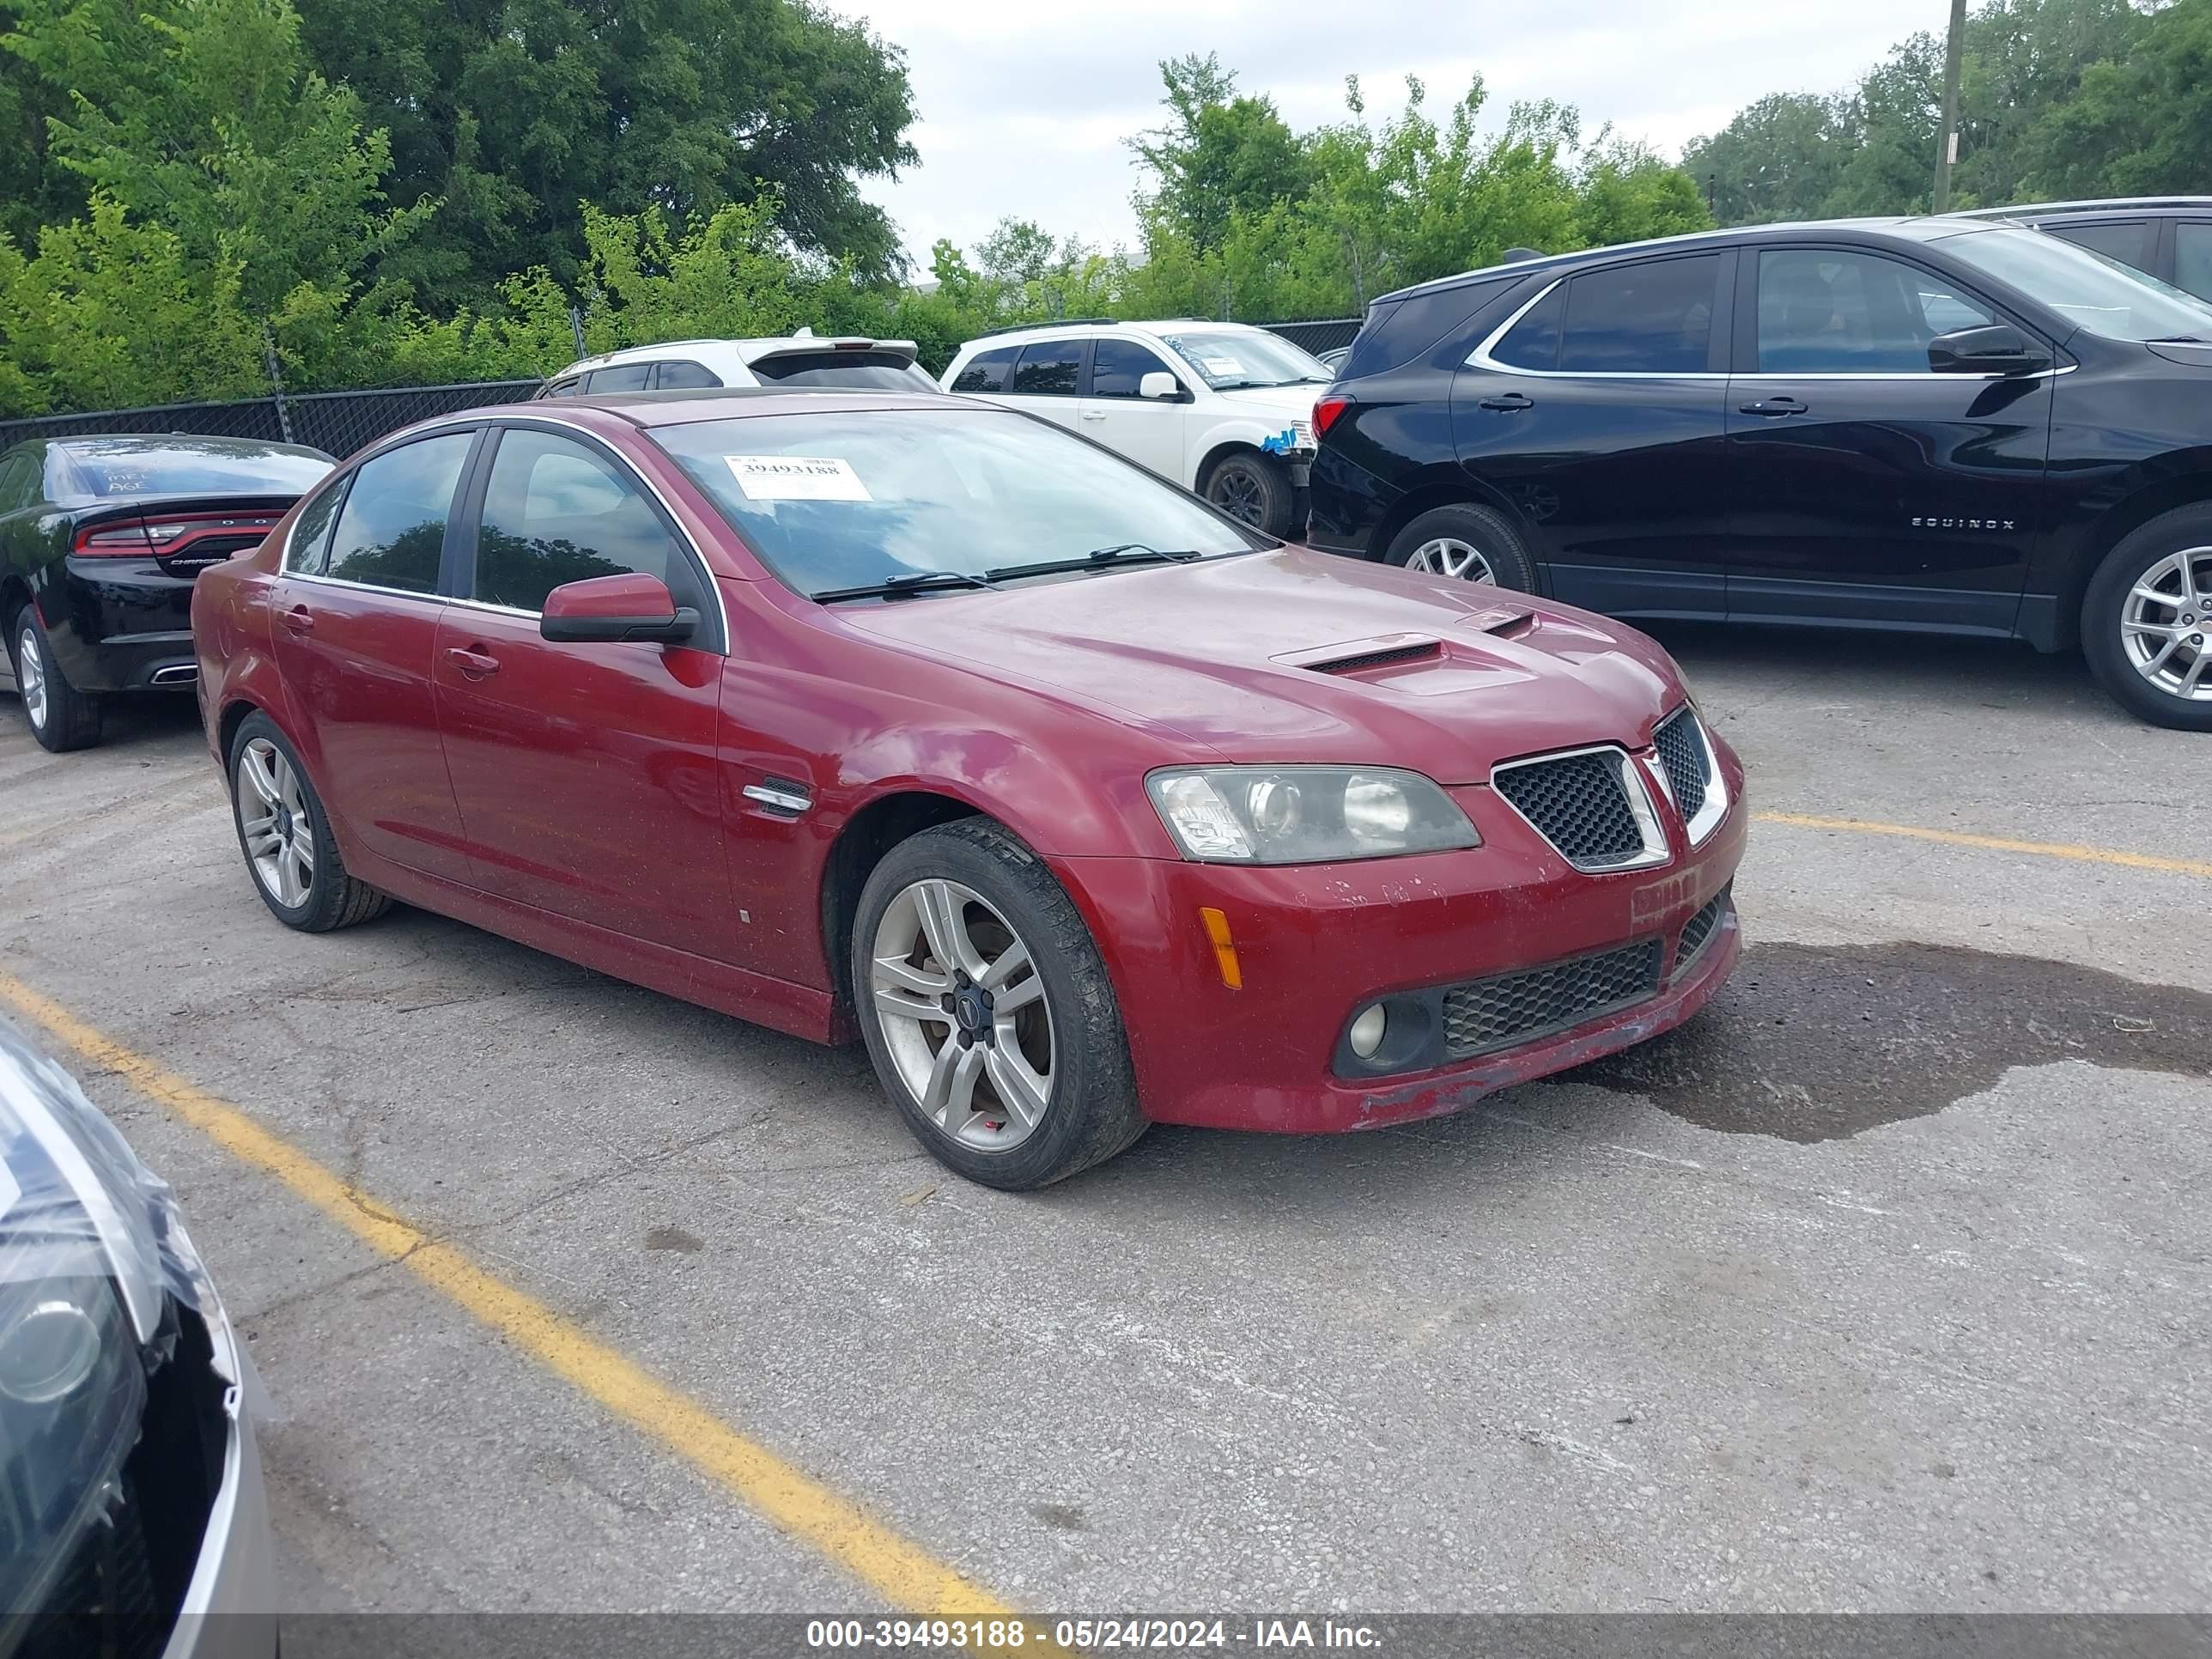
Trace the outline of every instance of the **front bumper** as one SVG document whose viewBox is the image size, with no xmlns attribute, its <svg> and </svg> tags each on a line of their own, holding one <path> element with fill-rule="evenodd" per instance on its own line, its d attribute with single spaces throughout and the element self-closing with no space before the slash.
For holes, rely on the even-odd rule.
<svg viewBox="0 0 2212 1659">
<path fill-rule="evenodd" d="M 239 1381 L 229 1388 L 223 1405 L 228 1431 L 220 1483 L 208 1516 L 199 1555 L 163 1659 L 273 1659 L 278 1650 L 277 1595 L 271 1531 L 257 1440 L 245 1403 L 246 1374 L 228 1323 L 217 1312 L 213 1335 L 219 1356 Z"/>
<path fill-rule="evenodd" d="M 1729 884 L 1743 852 L 1746 819 L 1740 765 L 1723 751 L 1731 810 L 1695 849 L 1670 825 L 1674 857 L 1659 868 L 1597 876 L 1577 873 L 1486 787 L 1453 790 L 1486 839 L 1480 849 L 1360 862 L 1267 869 L 1142 859 L 1066 860 L 1062 874 L 1105 951 L 1122 1008 L 1144 1111 L 1158 1121 L 1285 1133 L 1334 1133 L 1413 1121 L 1456 1110 L 1498 1089 L 1563 1070 L 1645 1040 L 1691 1018 L 1724 981 L 1739 954 L 1740 933 L 1732 908 L 1692 961 L 1676 961 L 1682 927 Z M 1656 994 L 1515 1045 L 1419 1071 L 1364 1078 L 1342 1075 L 1343 1035 L 1355 1012 L 1378 995 L 1455 986 L 1648 939 L 1660 939 L 1664 954 Z M 1226 985 L 1200 911 L 1221 910 L 1234 942 L 1243 988 Z"/>
<path fill-rule="evenodd" d="M 198 675 L 191 631 L 190 608 L 194 577 L 166 572 L 156 560 L 71 556 L 35 597 L 57 665 L 72 688 L 92 694 L 143 690 L 189 690 Z"/>
</svg>

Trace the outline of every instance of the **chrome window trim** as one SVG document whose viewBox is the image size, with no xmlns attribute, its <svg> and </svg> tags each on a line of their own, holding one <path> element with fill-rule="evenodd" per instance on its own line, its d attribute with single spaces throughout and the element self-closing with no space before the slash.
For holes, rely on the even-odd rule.
<svg viewBox="0 0 2212 1659">
<path fill-rule="evenodd" d="M 577 431 L 608 450 L 617 462 L 659 504 L 680 541 L 696 560 L 721 619 L 725 655 L 732 653 L 733 639 L 726 602 L 712 563 L 708 561 L 672 503 L 653 481 L 641 473 L 599 433 L 581 422 L 538 411 L 534 405 L 525 413 L 487 418 L 478 412 L 474 419 L 457 417 L 443 425 L 406 433 L 405 442 L 454 432 L 538 423 Z M 540 617 L 543 612 L 518 611 L 467 598 L 380 587 L 326 577 L 310 577 L 287 570 L 285 575 L 408 598 L 435 599 L 446 603 L 528 617 Z M 350 478 L 368 461 L 386 452 L 381 447 L 347 471 Z"/>
<path fill-rule="evenodd" d="M 1523 378 L 1573 380 L 1594 380 L 1726 383 L 1730 381 L 1793 383 L 1846 381 L 1866 382 L 1951 382 L 2043 380 L 2073 372 L 2079 365 L 2070 363 L 2021 376 L 1942 374 L 1935 371 L 1835 372 L 1796 374 L 1760 371 L 1738 373 L 1705 371 L 1577 371 L 1531 369 L 1497 361 L 1493 350 L 1517 323 L 1569 277 L 1562 275 L 1543 288 L 1494 328 L 1465 360 L 1465 366 Z"/>
<path fill-rule="evenodd" d="M 1651 868 L 1669 862 L 1673 855 L 1664 829 L 1659 822 L 1644 770 L 1621 744 L 1607 743 L 1528 756 L 1493 765 L 1489 781 L 1493 792 L 1549 847 L 1578 872 L 1595 875 L 1612 874 Z M 1499 775 L 1509 771 L 1566 760 L 1587 754 L 1602 755 L 1613 761 L 1629 809 L 1644 845 L 1641 852 L 1631 858 L 1601 863 L 1581 863 L 1570 857 L 1496 785 Z"/>
<path fill-rule="evenodd" d="M 446 605 L 457 602 L 435 591 L 407 590 L 348 580 L 323 574 L 289 571 L 283 573 L 287 579 L 349 590 Z"/>
<path fill-rule="evenodd" d="M 1654 725 L 1654 775 L 1670 803 L 1680 811 L 1680 803 L 1674 800 L 1664 764 L 1656 753 L 1656 730 L 1686 713 L 1705 758 L 1706 790 L 1703 805 L 1696 816 L 1685 820 L 1686 836 L 1692 848 L 1707 839 L 1725 817 L 1730 805 L 1726 783 L 1702 714 L 1692 702 L 1686 701 Z"/>
</svg>

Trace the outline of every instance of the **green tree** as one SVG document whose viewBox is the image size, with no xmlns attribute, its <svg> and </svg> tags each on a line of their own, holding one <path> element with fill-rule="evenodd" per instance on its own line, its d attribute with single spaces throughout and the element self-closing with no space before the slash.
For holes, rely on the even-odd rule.
<svg viewBox="0 0 2212 1659">
<path fill-rule="evenodd" d="M 590 257 L 574 204 L 584 200 L 616 216 L 659 210 L 678 224 L 728 206 L 774 198 L 776 230 L 798 249 L 846 260 L 867 281 L 892 275 L 901 262 L 889 218 L 859 194 L 860 178 L 895 174 L 916 159 L 905 136 L 915 116 L 902 55 L 866 29 L 797 0 L 302 0 L 307 36 L 324 71 L 353 87 L 392 136 L 393 201 L 437 204 L 433 232 L 386 262 L 438 310 L 489 292 L 505 274 L 541 265 L 563 282 L 575 281 Z"/>
<path fill-rule="evenodd" d="M 2083 70 L 2075 96 L 2042 113 L 2027 140 L 2034 192 L 2056 198 L 2112 194 L 2196 192 L 2212 188 L 2212 0 L 2180 0 L 2149 19 L 2127 58 L 2101 61 Z"/>
<path fill-rule="evenodd" d="M 1711 185 L 1713 212 L 1722 224 L 1769 222 L 1818 216 L 1836 190 L 1860 134 L 1859 112 L 1852 100 L 1806 94 L 1778 94 L 1761 98 L 1738 112 L 1722 131 L 1693 139 L 1685 148 L 1681 167 L 1701 186 Z"/>
<path fill-rule="evenodd" d="M 1271 204 L 1299 199 L 1310 185 L 1310 170 L 1304 149 L 1268 98 L 1236 94 L 1236 76 L 1212 53 L 1201 59 L 1194 54 L 1160 63 L 1168 117 L 1162 125 L 1127 141 L 1155 179 L 1148 198 L 1164 219 L 1203 253 L 1220 247 L 1234 216 L 1262 214 Z"/>
</svg>

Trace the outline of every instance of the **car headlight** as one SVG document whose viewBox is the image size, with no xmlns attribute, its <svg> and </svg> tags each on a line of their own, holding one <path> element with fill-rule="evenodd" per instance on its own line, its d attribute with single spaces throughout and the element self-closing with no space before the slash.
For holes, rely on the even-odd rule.
<svg viewBox="0 0 2212 1659">
<path fill-rule="evenodd" d="M 1147 775 L 1146 787 L 1164 823 L 1186 858 L 1199 861 L 1270 865 L 1327 862 L 1477 847 L 1481 840 L 1466 815 L 1439 786 L 1418 773 L 1391 769 L 1325 766 L 1269 768 L 1231 766 L 1166 769 Z"/>
</svg>

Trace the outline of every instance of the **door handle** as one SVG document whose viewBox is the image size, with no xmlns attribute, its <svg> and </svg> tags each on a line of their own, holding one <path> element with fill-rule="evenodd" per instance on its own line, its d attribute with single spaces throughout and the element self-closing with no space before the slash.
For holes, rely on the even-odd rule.
<svg viewBox="0 0 2212 1659">
<path fill-rule="evenodd" d="M 285 627 L 295 635 L 303 636 L 312 632 L 314 626 L 314 617 L 303 605 L 296 605 L 282 616 Z"/>
<path fill-rule="evenodd" d="M 453 647 L 447 648 L 446 656 L 463 674 L 472 678 L 481 678 L 497 672 L 500 665 L 497 659 L 485 652 L 466 647 Z"/>
<path fill-rule="evenodd" d="M 1501 412 L 1516 412 L 1534 407 L 1534 400 L 1522 393 L 1512 392 L 1481 399 L 1480 406 L 1484 409 Z"/>
<path fill-rule="evenodd" d="M 1107 418 L 1106 412 L 1099 410 L 1085 410 L 1081 413 L 1080 419 L 1086 421 L 1103 421 Z"/>
<path fill-rule="evenodd" d="M 1782 416 L 1806 412 L 1808 406 L 1796 397 L 1779 395 L 1766 399 L 1740 405 L 1740 412 L 1763 416 Z"/>
</svg>

